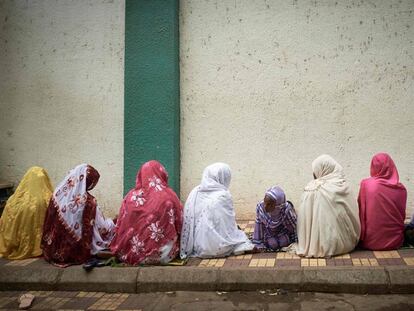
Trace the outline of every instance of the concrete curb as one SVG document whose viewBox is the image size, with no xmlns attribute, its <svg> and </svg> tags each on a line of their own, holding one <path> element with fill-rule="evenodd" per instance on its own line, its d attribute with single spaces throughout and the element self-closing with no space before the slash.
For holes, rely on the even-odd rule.
<svg viewBox="0 0 414 311">
<path fill-rule="evenodd" d="M 218 286 L 219 277 L 218 268 L 211 268 L 211 269 L 192 267 L 141 267 L 140 270 L 137 281 L 137 292 L 168 291 L 188 290 L 201 291 L 211 291 L 218 290 Z"/>
<path fill-rule="evenodd" d="M 404 267 L 398 266 L 392 267 L 390 266 L 385 268 L 385 269 L 389 276 L 390 292 L 393 293 L 403 293 L 405 294 L 414 293 L 414 268 L 408 269 Z"/>
<path fill-rule="evenodd" d="M 57 289 L 68 291 L 76 289 L 84 291 L 120 292 L 131 293 L 135 293 L 137 285 L 137 275 L 139 271 L 138 269 L 133 267 L 117 268 L 104 267 L 95 269 L 89 272 L 84 271 L 81 267 L 76 266 L 72 266 L 64 269 L 57 285 Z"/>
<path fill-rule="evenodd" d="M 61 275 L 63 271 L 59 268 L 54 267 L 29 269 L 20 267 L 0 267 L 0 290 L 18 290 L 22 289 L 35 290 L 57 290 L 57 285 L 59 281 Z"/>
<path fill-rule="evenodd" d="M 307 268 L 303 270 L 302 291 L 338 292 L 355 293 L 366 294 L 364 293 L 375 294 L 389 293 L 389 289 L 390 285 L 388 275 L 383 267 L 378 267 L 366 269 L 361 267 L 343 268 L 336 267 L 336 268 L 315 269 Z"/>
<path fill-rule="evenodd" d="M 121 292 L 129 293 L 188 290 L 195 291 L 249 291 L 281 288 L 294 291 L 336 292 L 365 294 L 414 293 L 414 267 L 372 267 L 368 268 L 358 267 L 335 267 L 313 268 L 289 267 L 277 269 L 273 268 L 241 268 L 231 267 L 227 268 L 179 267 L 164 267 L 160 266 L 146 267 L 111 268 L 112 267 L 97 268 L 90 272 L 85 272 L 80 265 L 63 269 L 50 266 L 19 267 L 11 266 L 0 266 L 0 290 L 53 290 L 86 291 Z"/>
<path fill-rule="evenodd" d="M 268 289 L 274 289 L 281 288 L 294 291 L 301 291 L 301 284 L 303 280 L 303 270 L 300 268 L 286 268 L 282 269 L 266 268 L 249 268 L 245 269 L 229 268 L 227 269 L 222 269 L 218 272 L 220 276 L 217 282 L 220 290 L 229 291 L 234 291 L 238 290 L 243 291 L 261 290 Z"/>
</svg>

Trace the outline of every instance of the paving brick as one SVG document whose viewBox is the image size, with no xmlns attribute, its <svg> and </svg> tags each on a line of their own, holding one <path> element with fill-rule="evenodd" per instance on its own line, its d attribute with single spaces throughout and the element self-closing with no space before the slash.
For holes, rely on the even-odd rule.
<svg viewBox="0 0 414 311">
<path fill-rule="evenodd" d="M 159 295 L 154 293 L 146 293 L 148 294 L 137 296 L 139 295 L 131 295 L 127 298 L 118 306 L 118 310 L 140 310 L 138 309 L 147 310 L 153 310 L 154 306 L 160 301 L 158 299 Z"/>
<path fill-rule="evenodd" d="M 218 259 L 216 265 L 215 263 L 215 267 L 223 267 L 226 260 L 227 259 Z"/>
<path fill-rule="evenodd" d="M 54 293 L 51 291 L 30 291 L 29 293 L 35 296 L 36 297 L 48 297 L 52 295 Z"/>
<path fill-rule="evenodd" d="M 357 250 L 350 253 L 350 257 L 353 258 L 375 258 L 374 253 L 372 251 L 364 250 Z"/>
<path fill-rule="evenodd" d="M 10 262 L 6 263 L 6 266 L 19 266 L 19 267 L 23 266 L 27 266 L 32 263 L 39 260 L 39 258 L 30 258 L 28 259 L 19 260 L 9 261 Z"/>
<path fill-rule="evenodd" d="M 264 252 L 262 253 L 257 253 L 252 255 L 252 258 L 256 259 L 261 258 L 274 258 L 274 259 L 276 258 L 276 254 L 275 253 L 271 253 Z"/>
<path fill-rule="evenodd" d="M 231 260 L 227 259 L 224 266 L 228 266 L 227 265 L 234 267 L 238 267 L 242 266 L 244 261 L 242 260 L 237 260 L 233 259 Z"/>
<path fill-rule="evenodd" d="M 231 267 L 236 266 L 232 263 L 235 263 L 235 260 L 227 259 L 224 264 L 223 267 Z"/>
<path fill-rule="evenodd" d="M 306 259 L 301 259 L 301 265 L 302 267 L 306 267 L 310 266 L 309 259 L 305 258 Z"/>
<path fill-rule="evenodd" d="M 266 267 L 274 267 L 275 265 L 276 259 L 274 259 L 270 258 L 266 260 Z"/>
<path fill-rule="evenodd" d="M 100 298 L 94 303 L 88 307 L 88 309 L 99 310 L 115 310 L 129 297 L 122 294 L 105 294 L 104 296 Z"/>
<path fill-rule="evenodd" d="M 214 267 L 218 260 L 216 259 L 210 259 L 207 265 L 209 267 Z"/>
<path fill-rule="evenodd" d="M 334 258 L 336 259 L 329 259 L 332 260 L 334 264 L 332 265 L 337 266 L 344 266 L 344 260 L 342 259 L 338 259 Z"/>
<path fill-rule="evenodd" d="M 406 257 L 414 257 L 414 248 L 410 248 L 412 249 L 402 249 L 398 250 L 398 253 L 401 255 L 399 256 Z"/>
<path fill-rule="evenodd" d="M 283 252 L 279 252 L 278 254 L 277 252 L 277 259 L 300 259 L 300 257 L 295 254 Z"/>
<path fill-rule="evenodd" d="M 12 296 L 13 297 L 2 297 L 0 300 L 0 307 L 1 309 L 10 310 L 18 310 L 18 308 L 19 304 L 17 298 Z M 19 297 L 19 295 L 16 296 Z"/>
<path fill-rule="evenodd" d="M 301 265 L 301 260 L 299 259 L 290 260 L 280 259 L 276 259 L 276 267 L 300 267 Z M 306 258 L 305 260 L 307 260 Z"/>
<path fill-rule="evenodd" d="M 259 262 L 259 259 L 252 259 L 249 264 L 249 267 L 257 267 Z"/>
<path fill-rule="evenodd" d="M 78 294 L 78 292 L 74 291 L 54 291 L 56 292 L 51 292 L 50 297 L 55 297 L 68 298 L 72 298 L 77 296 Z"/>
<path fill-rule="evenodd" d="M 379 264 L 379 265 L 384 266 L 390 266 L 401 265 L 405 265 L 405 261 L 403 259 L 399 258 L 378 258 L 377 260 Z"/>
<path fill-rule="evenodd" d="M 396 258 L 400 258 L 398 251 L 374 251 L 374 254 L 377 259 L 383 259 Z"/>
<path fill-rule="evenodd" d="M 202 260 L 200 258 L 196 258 L 192 257 L 188 259 L 186 266 L 198 266 L 199 264 Z"/>
<path fill-rule="evenodd" d="M 334 258 L 336 259 L 331 259 L 334 260 L 335 266 L 352 266 L 353 264 L 352 260 L 350 259 L 338 259 Z"/>
<path fill-rule="evenodd" d="M 265 267 L 266 265 L 267 259 L 258 259 L 258 261 L 257 266 L 260 267 Z"/>
<path fill-rule="evenodd" d="M 76 297 L 74 298 L 73 298 L 68 301 L 61 306 L 62 309 L 78 309 L 85 310 L 87 309 L 95 303 L 99 298 L 92 298 L 84 297 L 82 298 Z"/>
<path fill-rule="evenodd" d="M 39 303 L 39 302 L 34 301 L 34 302 L 31 308 L 31 310 L 37 310 L 56 309 L 60 309 L 63 305 L 69 301 L 70 301 L 70 298 L 51 297 L 47 297 Z"/>
<path fill-rule="evenodd" d="M 404 260 L 406 264 L 410 266 L 414 266 L 414 257 L 405 257 Z"/>
<path fill-rule="evenodd" d="M 207 267 L 209 262 L 209 259 L 204 259 L 202 260 L 201 260 L 198 266 L 201 267 Z"/>
</svg>

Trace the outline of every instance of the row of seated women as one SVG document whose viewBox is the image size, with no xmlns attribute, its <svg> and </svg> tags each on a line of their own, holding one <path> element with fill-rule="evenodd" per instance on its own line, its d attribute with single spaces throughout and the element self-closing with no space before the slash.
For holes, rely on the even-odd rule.
<svg viewBox="0 0 414 311">
<path fill-rule="evenodd" d="M 237 225 L 232 199 L 229 189 L 231 174 L 229 166 L 223 163 L 212 164 L 204 170 L 201 183 L 192 190 L 183 208 L 176 194 L 168 185 L 168 173 L 158 161 L 150 161 L 142 165 L 136 178 L 136 185 L 124 198 L 118 217 L 114 220 L 104 217 L 94 197 L 89 192 L 98 184 L 99 174 L 91 165 L 83 164 L 73 168 L 53 192 L 48 175 L 43 168 L 33 167 L 27 172 L 12 197 L 8 200 L 0 222 L 0 256 L 10 259 L 21 259 L 43 255 L 46 260 L 57 265 L 79 264 L 85 262 L 100 251 L 109 249 L 122 262 L 133 265 L 142 264 L 165 264 L 179 256 L 183 259 L 190 257 L 212 258 L 258 251 L 276 251 L 289 246 L 300 256 L 313 257 L 328 257 L 352 251 L 359 244 L 363 248 L 375 250 L 386 250 L 400 248 L 404 239 L 404 223 L 407 194 L 404 186 L 400 183 L 396 167 L 389 155 L 381 153 L 374 156 L 371 163 L 371 177 L 362 181 L 358 201 L 354 198 L 341 166 L 329 155 L 321 155 L 312 164 L 314 179 L 305 187 L 300 206 L 296 211 L 292 203 L 286 200 L 285 194 L 280 187 L 273 187 L 266 191 L 263 201 L 257 203 L 255 227 L 252 241 Z M 414 219 L 407 229 L 414 229 Z"/>
</svg>

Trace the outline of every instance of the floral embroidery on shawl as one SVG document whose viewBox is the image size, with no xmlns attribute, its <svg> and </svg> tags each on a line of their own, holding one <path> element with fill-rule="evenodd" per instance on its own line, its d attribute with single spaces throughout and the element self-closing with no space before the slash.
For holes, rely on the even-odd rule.
<svg viewBox="0 0 414 311">
<path fill-rule="evenodd" d="M 157 264 L 167 262 L 173 259 L 178 253 L 179 249 L 178 244 L 182 223 L 182 206 L 173 190 L 168 187 L 168 177 L 167 173 L 161 164 L 156 161 L 149 161 L 142 166 L 137 175 L 135 188 L 130 191 L 126 196 L 123 201 L 120 212 L 120 217 L 117 222 L 115 236 L 111 244 L 111 251 L 116 254 L 119 259 L 132 265 L 143 264 Z"/>
</svg>

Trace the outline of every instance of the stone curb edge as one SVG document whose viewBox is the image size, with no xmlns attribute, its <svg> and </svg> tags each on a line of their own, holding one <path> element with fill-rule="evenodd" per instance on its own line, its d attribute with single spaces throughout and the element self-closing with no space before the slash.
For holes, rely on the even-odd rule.
<svg viewBox="0 0 414 311">
<path fill-rule="evenodd" d="M 235 291 L 275 290 L 281 288 L 286 290 L 295 291 L 335 292 L 365 294 L 414 293 L 414 267 L 391 266 L 370 268 L 356 267 L 340 267 L 312 268 L 290 267 L 278 269 L 272 268 L 221 268 L 181 267 L 165 267 L 157 266 L 151 267 L 97 268 L 90 272 L 86 272 L 79 266 L 65 268 L 49 267 L 26 267 L 0 266 L 0 290 L 51 290 L 84 291 L 119 292 L 131 293 L 165 291 Z"/>
</svg>

